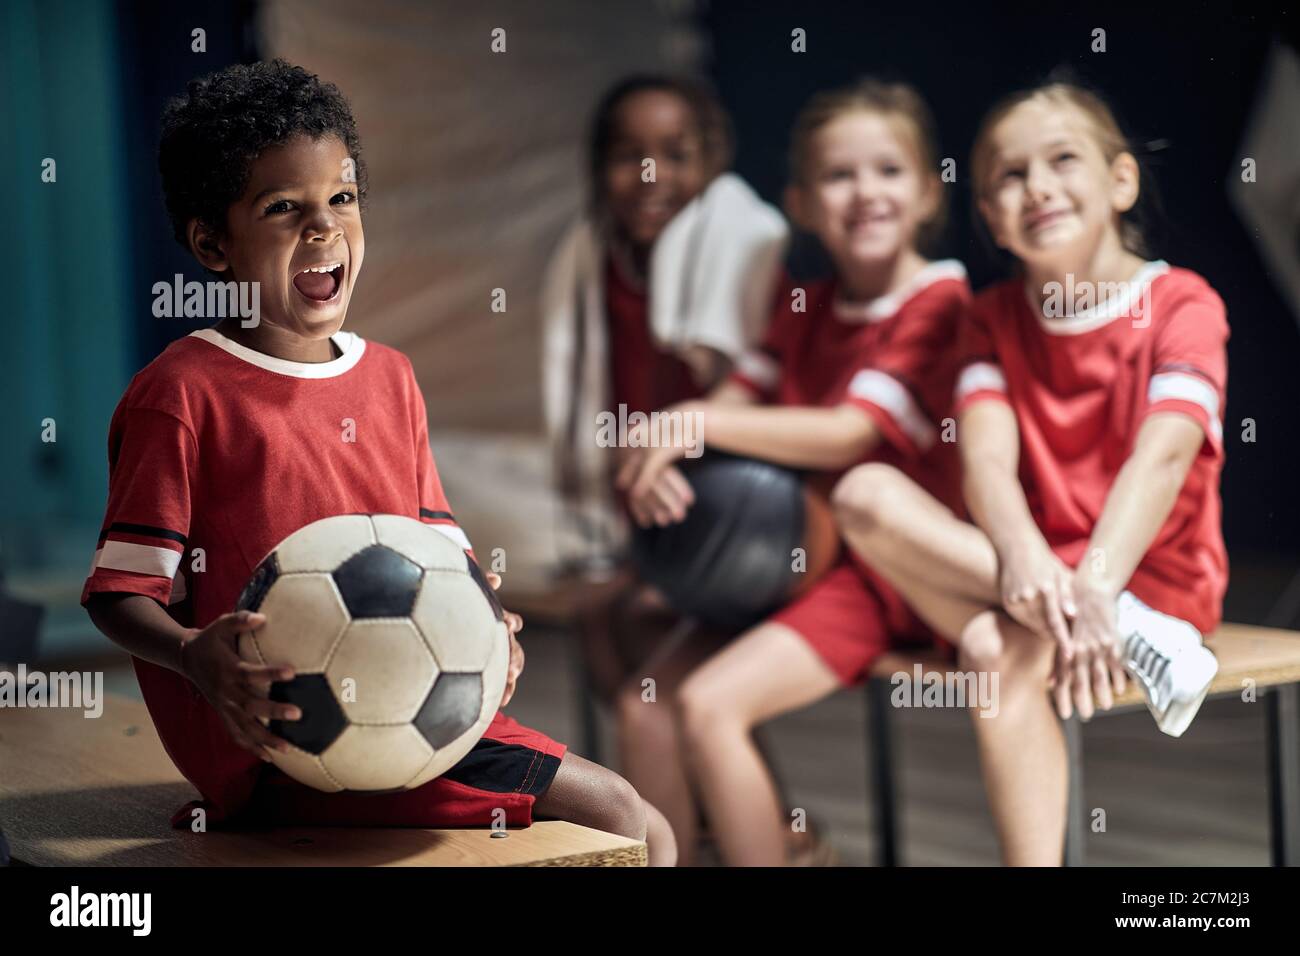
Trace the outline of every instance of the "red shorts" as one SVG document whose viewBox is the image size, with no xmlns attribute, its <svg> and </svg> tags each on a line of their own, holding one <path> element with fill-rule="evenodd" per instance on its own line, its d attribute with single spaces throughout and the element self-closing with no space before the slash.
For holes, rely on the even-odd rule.
<svg viewBox="0 0 1300 956">
<path fill-rule="evenodd" d="M 479 742 L 459 763 L 437 778 L 417 788 L 393 793 L 369 794 L 354 792 L 326 793 L 299 783 L 273 766 L 267 766 L 254 791 L 248 813 L 241 821 L 269 825 L 426 827 L 431 828 L 490 826 L 501 816 L 494 811 L 504 810 L 503 824 L 513 827 L 531 826 L 534 802 L 549 788 L 567 747 L 499 712 Z"/>
<path fill-rule="evenodd" d="M 875 662 L 888 650 L 905 647 L 921 650 L 936 647 L 951 655 L 952 647 L 919 618 L 889 584 L 852 554 L 842 559 L 801 595 L 769 619 L 793 629 L 818 653 L 845 686 L 857 686 L 865 683 Z"/>
</svg>

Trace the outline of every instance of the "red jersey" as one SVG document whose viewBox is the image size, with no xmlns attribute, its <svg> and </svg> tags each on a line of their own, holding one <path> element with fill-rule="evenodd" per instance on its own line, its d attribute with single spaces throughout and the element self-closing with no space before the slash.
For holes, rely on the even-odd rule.
<svg viewBox="0 0 1300 956">
<path fill-rule="evenodd" d="M 613 405 L 626 404 L 628 413 L 639 411 L 647 414 L 678 402 L 700 397 L 703 393 L 693 377 L 689 366 L 676 355 L 659 347 L 650 333 L 647 293 L 626 278 L 611 256 L 607 259 L 605 291 Z"/>
<path fill-rule="evenodd" d="M 1187 415 L 1202 427 L 1206 437 L 1170 513 L 1127 586 L 1148 605 L 1189 622 L 1206 634 L 1218 624 L 1227 580 L 1227 558 L 1220 528 L 1219 480 L 1223 461 L 1222 414 L 1226 393 L 1226 343 L 1229 333 L 1223 301 L 1198 274 L 1154 261 L 1144 266 L 1122 292 L 1087 310 L 1065 318 L 1047 318 L 1019 279 L 1002 283 L 979 294 L 963 330 L 965 356 L 956 394 L 959 411 L 982 398 L 1007 401 L 1014 410 L 1020 431 L 1020 477 L 1033 518 L 1054 552 L 1072 568 L 1086 558 L 1090 538 L 1115 477 L 1133 449 L 1141 423 L 1154 412 L 1173 411 Z"/>
<path fill-rule="evenodd" d="M 742 355 L 731 378 L 773 404 L 828 407 L 850 402 L 868 412 L 884 438 L 866 458 L 898 467 L 950 507 L 960 510 L 959 470 L 954 441 L 942 441 L 943 419 L 949 415 L 956 368 L 955 336 L 971 296 L 964 268 L 955 259 L 928 263 L 898 291 L 865 304 L 850 304 L 837 300 L 838 283 L 834 280 L 805 284 L 804 312 L 794 311 L 793 285 L 786 288 L 762 346 Z"/>
<path fill-rule="evenodd" d="M 344 513 L 392 513 L 421 519 L 467 549 L 470 544 L 449 510 L 429 446 L 424 403 L 408 359 L 401 353 L 346 332 L 333 336 L 342 356 L 320 364 L 289 362 L 245 348 L 210 328 L 177 340 L 132 379 L 112 418 L 109 433 L 109 493 L 105 519 L 81 603 L 98 591 L 143 594 L 163 604 L 180 625 L 201 628 L 231 610 L 257 563 L 289 534 L 318 519 Z M 258 757 L 238 747 L 195 685 L 174 671 L 134 658 L 143 697 L 169 756 L 212 806 L 213 820 L 224 818 L 247 802 L 263 764 Z"/>
</svg>

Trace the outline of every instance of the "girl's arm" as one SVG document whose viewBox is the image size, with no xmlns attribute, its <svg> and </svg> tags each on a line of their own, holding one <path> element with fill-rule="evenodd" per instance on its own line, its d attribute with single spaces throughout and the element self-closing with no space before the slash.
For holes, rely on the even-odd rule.
<svg viewBox="0 0 1300 956">
<path fill-rule="evenodd" d="M 790 467 L 832 471 L 848 467 L 863 459 L 877 444 L 881 435 L 874 422 L 866 412 L 850 404 L 827 408 L 796 406 L 748 406 L 701 403 L 693 408 L 688 404 L 688 411 L 698 411 L 702 416 L 702 434 L 706 447 L 765 460 Z"/>
<path fill-rule="evenodd" d="M 1004 609 L 1020 623 L 1041 634 L 1054 637 L 1064 646 L 1070 641 L 1066 618 L 1075 611 L 1069 569 L 1054 555 L 1034 521 L 1019 480 L 1019 431 L 1013 410 L 1002 401 L 979 401 L 969 406 L 959 417 L 959 441 L 963 470 L 963 495 L 976 524 L 990 537 L 1000 562 L 1000 586 Z"/>
<path fill-rule="evenodd" d="M 1076 585 L 1098 590 L 1115 598 L 1124 588 L 1171 511 L 1193 462 L 1206 438 L 1201 426 L 1188 416 L 1175 412 L 1155 412 L 1141 426 L 1132 452 L 1122 467 L 1106 498 L 1102 513 L 1090 539 L 1089 551 L 1080 564 L 1075 577 Z"/>
<path fill-rule="evenodd" d="M 1155 412 L 1142 424 L 1132 451 L 1112 485 L 1085 554 L 1074 575 L 1073 591 L 1079 606 L 1073 629 L 1074 658 L 1072 679 L 1074 704 L 1085 720 L 1093 714 L 1093 695 L 1104 710 L 1113 704 L 1112 692 L 1121 694 L 1127 679 L 1123 667 L 1123 649 L 1116 625 L 1116 601 L 1171 511 L 1191 466 L 1206 437 L 1200 423 L 1180 412 Z M 1059 670 L 1056 693 L 1058 710 L 1067 715 L 1070 705 Z"/>
</svg>

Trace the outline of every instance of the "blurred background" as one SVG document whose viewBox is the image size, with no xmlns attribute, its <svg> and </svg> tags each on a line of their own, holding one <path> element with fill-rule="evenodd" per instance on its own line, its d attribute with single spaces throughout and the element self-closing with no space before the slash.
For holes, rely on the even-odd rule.
<svg viewBox="0 0 1300 956">
<path fill-rule="evenodd" d="M 1011 3 L 994 16 L 974 7 L 895 6 L 886 12 L 835 2 L 433 2 L 297 0 L 186 3 L 4 0 L 0 5 L 0 167 L 14 214 L 0 234 L 9 304 L 0 314 L 5 344 L 0 359 L 0 570 L 12 595 L 42 607 L 40 662 L 99 662 L 117 690 L 136 693 L 125 659 L 92 628 L 77 603 L 104 511 L 107 421 L 132 374 L 196 324 L 151 316 L 152 284 L 202 271 L 172 240 L 157 183 L 156 144 L 161 105 L 193 78 L 231 63 L 281 56 L 337 84 L 353 104 L 370 173 L 366 262 L 346 321 L 356 332 L 409 354 L 426 397 L 433 449 L 452 505 L 479 549 L 505 548 L 507 590 L 524 602 L 545 591 L 554 567 L 557 511 L 542 434 L 537 301 L 544 265 L 585 198 L 584 134 L 593 104 L 615 79 L 642 69 L 703 74 L 714 82 L 737 127 L 736 169 L 769 202 L 779 203 L 790 123 L 810 93 L 871 73 L 909 80 L 931 101 L 943 150 L 959 164 L 945 253 L 966 261 L 977 289 L 1000 276 L 975 243 L 962 169 L 979 116 L 999 96 L 1067 63 L 1108 95 L 1132 136 L 1148 145 L 1166 219 L 1154 239 L 1160 257 L 1203 274 L 1225 299 L 1232 328 L 1223 498 L 1232 573 L 1226 618 L 1247 623 L 1300 624 L 1300 505 L 1296 477 L 1300 431 L 1295 385 L 1300 376 L 1300 80 L 1296 17 L 1261 6 L 1205 3 L 1175 12 L 1096 4 L 1075 15 Z M 1089 858 L 1097 863 L 1261 863 L 1267 860 L 1265 769 L 1262 711 L 1214 700 L 1172 757 L 1145 713 L 1120 715 L 1090 728 L 1085 740 L 1089 800 L 1113 809 L 1111 833 L 1090 835 Z M 989 863 L 996 858 L 968 724 L 960 714 L 916 711 L 900 714 L 908 863 Z M 872 860 L 861 695 L 844 694 L 771 727 L 771 749 L 792 797 L 820 821 L 850 864 Z M 528 665 L 512 714 L 593 754 L 607 731 L 602 722 L 578 744 L 582 674 L 571 663 L 562 603 L 536 602 Z M 814 275 L 824 264 L 806 237 L 792 246 L 790 269 Z M 0 636 L 18 642 L 31 628 L 11 603 Z M 1241 183 L 1242 157 L 1257 160 L 1258 181 Z M 43 159 L 57 160 L 57 182 L 40 181 Z M 491 52 L 490 32 L 506 29 L 506 53 Z M 490 310 L 492 289 L 507 290 L 507 311 Z M 793 29 L 806 30 L 807 53 L 791 52 Z M 1106 53 L 1092 52 L 1094 29 L 1106 30 Z M 1256 440 L 1235 440 L 1251 418 Z M 53 419 L 58 441 L 41 439 Z"/>
</svg>

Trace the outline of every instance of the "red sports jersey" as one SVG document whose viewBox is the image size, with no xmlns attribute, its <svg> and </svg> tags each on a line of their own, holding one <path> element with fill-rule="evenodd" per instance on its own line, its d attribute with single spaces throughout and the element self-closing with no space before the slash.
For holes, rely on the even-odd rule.
<svg viewBox="0 0 1300 956">
<path fill-rule="evenodd" d="M 1020 430 L 1020 479 L 1035 521 L 1056 554 L 1072 568 L 1086 558 L 1089 540 L 1120 467 L 1132 452 L 1140 424 L 1155 411 L 1176 411 L 1193 418 L 1207 435 L 1169 515 L 1127 586 L 1151 607 L 1190 622 L 1206 634 L 1218 624 L 1227 580 L 1227 558 L 1220 528 L 1219 480 L 1223 459 L 1221 415 L 1226 393 L 1226 343 L 1229 333 L 1223 301 L 1199 275 L 1158 261 L 1146 264 L 1120 294 L 1067 318 L 1047 318 L 1019 279 L 999 284 L 978 295 L 963 330 L 963 367 L 956 390 L 958 411 L 975 401 L 990 398 L 1010 402 Z"/>
<path fill-rule="evenodd" d="M 762 347 L 743 354 L 731 379 L 778 405 L 831 406 L 849 402 L 867 411 L 884 437 L 868 459 L 895 465 L 955 510 L 960 510 L 960 483 L 954 442 L 941 441 L 942 422 L 949 414 L 957 357 L 955 340 L 962 313 L 971 300 L 964 267 L 954 259 L 929 263 L 902 288 L 867 304 L 850 305 L 838 300 L 836 280 L 805 284 L 804 312 L 794 312 L 793 284 L 786 288 Z"/>
<path fill-rule="evenodd" d="M 647 292 L 633 285 L 623 274 L 611 256 L 607 261 L 605 291 L 613 405 L 625 404 L 629 413 L 639 411 L 647 414 L 678 402 L 700 397 L 703 393 L 695 382 L 688 365 L 674 354 L 659 348 L 650 333 Z"/>
<path fill-rule="evenodd" d="M 347 513 L 388 513 L 418 517 L 467 549 L 470 544 L 449 510 L 430 451 L 424 403 L 408 359 L 400 352 L 344 332 L 334 337 L 342 356 L 319 365 L 286 361 L 245 348 L 210 328 L 176 341 L 132 379 L 111 420 L 109 435 L 110 480 L 106 517 L 81 603 L 97 592 L 129 592 L 154 597 L 184 627 L 202 627 L 231 610 L 257 563 L 289 534 L 320 518 Z M 220 820 L 247 803 L 263 763 L 233 742 L 216 713 L 192 683 L 171 670 L 135 658 L 134 663 L 144 699 L 169 756 L 210 803 L 209 819 Z"/>
</svg>

